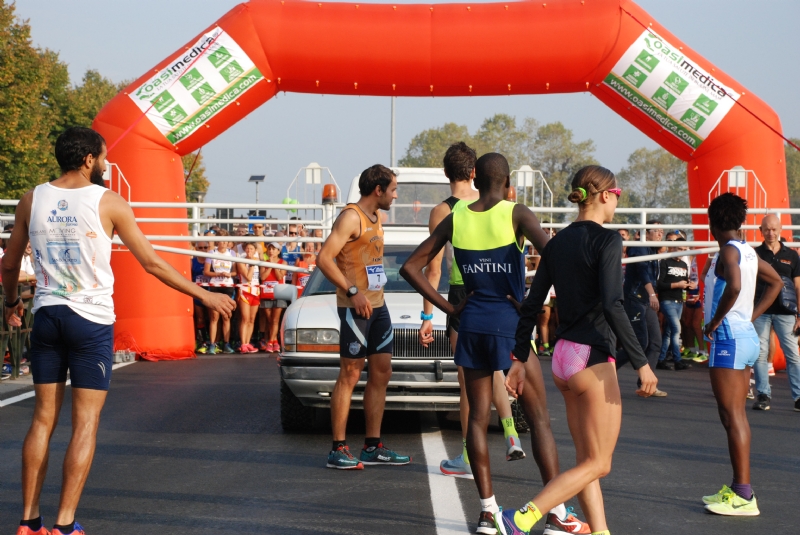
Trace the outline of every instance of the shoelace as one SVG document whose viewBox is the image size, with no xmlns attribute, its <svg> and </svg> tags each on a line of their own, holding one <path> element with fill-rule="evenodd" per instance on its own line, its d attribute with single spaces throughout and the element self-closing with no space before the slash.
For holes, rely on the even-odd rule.
<svg viewBox="0 0 800 535">
<path fill-rule="evenodd" d="M 355 458 L 354 457 L 350 451 L 348 446 L 340 446 L 340 450 L 346 455 L 349 460 L 353 460 Z"/>
</svg>

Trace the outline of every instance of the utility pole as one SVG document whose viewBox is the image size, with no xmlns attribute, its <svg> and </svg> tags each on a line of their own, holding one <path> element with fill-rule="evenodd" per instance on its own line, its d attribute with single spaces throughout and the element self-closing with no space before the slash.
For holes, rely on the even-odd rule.
<svg viewBox="0 0 800 535">
<path fill-rule="evenodd" d="M 392 96 L 391 99 L 391 128 L 390 145 L 391 143 L 390 152 L 390 157 L 391 167 L 396 167 L 397 165 L 395 147 L 395 128 L 396 106 L 396 97 Z"/>
</svg>

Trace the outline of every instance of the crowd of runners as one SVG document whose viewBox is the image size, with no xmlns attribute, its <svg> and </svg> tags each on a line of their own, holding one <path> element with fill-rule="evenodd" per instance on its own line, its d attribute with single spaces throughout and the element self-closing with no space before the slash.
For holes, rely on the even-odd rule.
<svg viewBox="0 0 800 535">
<path fill-rule="evenodd" d="M 441 460 L 442 474 L 474 479 L 481 507 L 477 533 L 526 534 L 544 518 L 544 533 L 610 534 L 599 480 L 608 474 L 620 429 L 622 408 L 616 369 L 629 361 L 638 374 L 637 394 L 644 398 L 662 395 L 655 373 L 662 350 L 656 310 L 678 300 L 676 290 L 698 291 L 696 285 L 669 277 L 685 276 L 680 265 L 647 261 L 621 266 L 624 251 L 621 233 L 603 227 L 612 221 L 622 189 L 612 172 L 600 166 L 585 166 L 572 177 L 569 201 L 579 207 L 576 220 L 551 238 L 529 208 L 507 201 L 511 185 L 508 161 L 499 153 L 477 154 L 464 143 L 454 143 L 442 159 L 453 193 L 430 213 L 430 235 L 409 257 L 400 272 L 422 297 L 420 344 L 433 342 L 432 306 L 447 313 L 447 332 L 459 372 L 463 450 L 456 458 Z M 136 224 L 131 208 L 120 196 L 101 187 L 106 151 L 104 139 L 88 128 L 70 128 L 57 138 L 56 157 L 64 175 L 25 194 L 17 207 L 15 224 L 2 261 L 5 319 L 18 326 L 23 310 L 16 285 L 26 245 L 33 249 L 37 287 L 30 359 L 36 392 L 34 416 L 22 450 L 22 517 L 17 535 L 49 535 L 40 514 L 39 499 L 47 470 L 50 443 L 64 396 L 67 370 L 72 383 L 73 433 L 64 459 L 62 493 L 53 535 L 84 534 L 74 515 L 92 462 L 99 419 L 110 383 L 114 317 L 110 238 L 116 233 L 146 270 L 172 288 L 191 296 L 215 319 L 229 320 L 236 306 L 251 308 L 242 314 L 242 344 L 251 339 L 261 299 L 245 292 L 209 291 L 182 276 L 158 256 Z M 697 498 L 710 513 L 735 516 L 758 516 L 758 503 L 750 484 L 750 432 L 745 409 L 752 367 L 758 362 L 764 373 L 770 326 L 782 337 L 790 326 L 798 328 L 796 295 L 794 318 L 775 306 L 792 307 L 781 271 L 795 259 L 780 244 L 775 219 L 764 218 L 765 250 L 754 250 L 740 237 L 748 206 L 742 198 L 726 192 L 709 203 L 709 227 L 720 248 L 704 268 L 703 339 L 709 342 L 708 367 L 721 421 L 727 433 L 733 479 L 717 493 Z M 380 435 L 387 387 L 392 374 L 393 328 L 384 300 L 383 231 L 379 210 L 387 210 L 398 196 L 395 172 L 376 164 L 360 174 L 360 200 L 343 208 L 315 259 L 320 270 L 335 287 L 340 327 L 340 371 L 331 399 L 332 445 L 327 457 L 328 468 L 354 470 L 369 465 L 407 465 L 413 460 L 385 446 Z M 526 457 L 512 418 L 509 395 L 517 399 L 531 428 L 531 450 L 544 487 L 519 509 L 501 509 L 493 492 L 487 433 L 492 403 L 502 419 L 508 462 Z M 561 473 L 547 406 L 543 372 L 532 334 L 553 294 L 558 298 L 558 320 L 552 351 L 552 378 L 563 397 L 577 458 L 576 466 Z M 366 362 L 370 366 L 364 398 L 366 436 L 358 458 L 350 451 L 345 434 L 351 397 Z M 244 283 L 268 279 L 271 271 L 234 262 L 225 266 L 203 261 L 203 276 L 231 279 L 235 270 Z M 526 240 L 541 254 L 526 296 Z M 437 292 L 442 255 L 448 260 L 450 289 L 447 299 Z M 264 243 L 269 261 L 280 265 L 278 243 Z M 580 520 L 564 503 L 576 496 L 587 521 Z M 232 247 L 221 232 L 213 236 L 218 254 Z M 257 246 L 247 244 L 240 253 L 251 259 L 263 258 Z M 626 250 L 629 258 L 652 253 L 645 248 Z M 678 330 L 673 312 L 665 313 L 672 330 Z M 761 374 L 757 391 L 770 396 Z M 680 343 L 670 336 L 676 363 Z M 81 262 L 64 262 L 64 250 Z"/>
</svg>

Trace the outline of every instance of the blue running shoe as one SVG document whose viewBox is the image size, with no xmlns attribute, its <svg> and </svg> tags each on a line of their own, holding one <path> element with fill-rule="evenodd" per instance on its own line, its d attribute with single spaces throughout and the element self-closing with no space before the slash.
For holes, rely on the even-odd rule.
<svg viewBox="0 0 800 535">
<path fill-rule="evenodd" d="M 344 445 L 337 448 L 337 449 L 329 453 L 326 466 L 329 468 L 344 470 L 363 470 L 364 467 L 362 463 L 356 459 L 349 450 L 348 446 Z"/>
<path fill-rule="evenodd" d="M 412 459 L 408 456 L 403 456 L 399 455 L 395 452 L 384 447 L 382 443 L 379 443 L 378 446 L 371 451 L 364 449 L 361 450 L 360 459 L 364 465 L 391 465 L 389 466 L 405 465 L 409 464 Z"/>
<path fill-rule="evenodd" d="M 60 529 L 54 528 L 52 534 L 55 535 L 85 535 L 85 530 L 78 522 L 74 522 L 74 530 L 68 533 L 63 533 Z"/>
<path fill-rule="evenodd" d="M 463 453 L 451 460 L 447 459 L 440 462 L 440 471 L 445 475 L 462 478 L 470 479 L 474 479 L 470 464 L 466 462 L 464 462 Z"/>
</svg>

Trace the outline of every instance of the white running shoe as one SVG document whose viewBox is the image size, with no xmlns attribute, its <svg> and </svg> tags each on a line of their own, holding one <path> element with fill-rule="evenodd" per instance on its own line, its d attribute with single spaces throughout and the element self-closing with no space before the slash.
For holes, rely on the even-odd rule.
<svg viewBox="0 0 800 535">
<path fill-rule="evenodd" d="M 470 465 L 464 461 L 463 454 L 459 454 L 455 459 L 441 461 L 440 466 L 440 471 L 445 475 L 462 478 L 470 479 L 474 479 Z"/>
<path fill-rule="evenodd" d="M 511 435 L 506 440 L 507 445 L 507 449 L 506 460 L 511 461 L 524 459 L 526 457 L 525 453 L 519 444 L 519 438 L 515 436 Z"/>
</svg>

